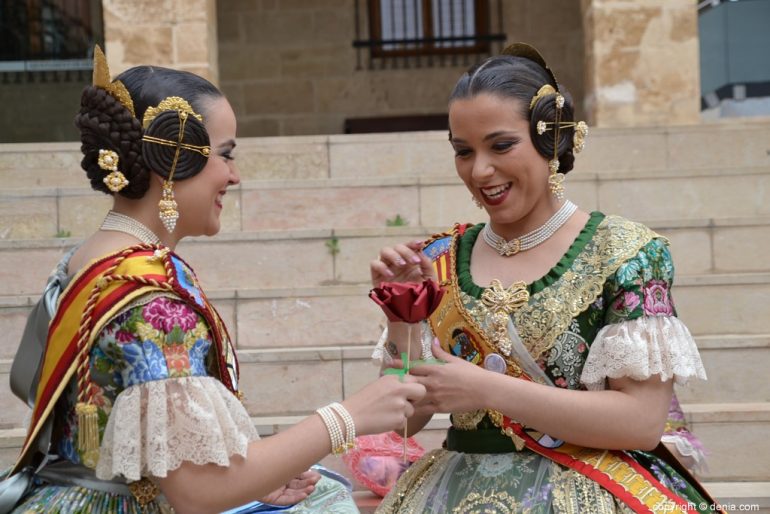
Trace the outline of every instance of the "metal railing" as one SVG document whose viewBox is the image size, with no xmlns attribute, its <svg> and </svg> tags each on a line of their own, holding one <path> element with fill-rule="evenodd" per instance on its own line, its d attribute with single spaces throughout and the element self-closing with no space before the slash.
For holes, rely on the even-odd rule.
<svg viewBox="0 0 770 514">
<path fill-rule="evenodd" d="M 0 4 L 0 70 L 3 80 L 25 81 L 39 77 L 51 77 L 55 80 L 91 69 L 91 60 L 94 44 L 103 42 L 100 0 L 4 0 Z"/>
<path fill-rule="evenodd" d="M 401 68 L 469 64 L 491 54 L 500 49 L 506 37 L 502 28 L 502 0 L 355 0 L 355 38 L 353 45 L 357 51 L 357 69 L 363 69 L 365 59 L 367 68 Z"/>
</svg>

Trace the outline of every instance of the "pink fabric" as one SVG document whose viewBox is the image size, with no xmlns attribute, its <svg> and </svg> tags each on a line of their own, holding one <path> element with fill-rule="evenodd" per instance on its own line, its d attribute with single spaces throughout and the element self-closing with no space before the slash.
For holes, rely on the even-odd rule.
<svg viewBox="0 0 770 514">
<path fill-rule="evenodd" d="M 354 478 L 357 482 L 373 492 L 384 497 L 395 484 L 402 473 L 426 452 L 412 437 L 407 439 L 406 463 L 403 455 L 404 451 L 403 438 L 394 432 L 381 434 L 364 436 L 356 438 L 357 447 L 343 455 L 343 459 Z"/>
</svg>

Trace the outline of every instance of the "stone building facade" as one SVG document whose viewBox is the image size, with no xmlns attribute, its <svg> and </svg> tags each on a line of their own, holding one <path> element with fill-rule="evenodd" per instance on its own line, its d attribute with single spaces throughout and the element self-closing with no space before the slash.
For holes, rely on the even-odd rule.
<svg viewBox="0 0 770 514">
<path fill-rule="evenodd" d="M 364 117 L 415 116 L 445 113 L 448 92 L 470 62 L 462 58 L 431 66 L 363 67 L 353 46 L 357 15 L 354 0 L 102 0 L 105 49 L 113 75 L 135 64 L 153 63 L 200 73 L 220 85 L 236 109 L 241 137 L 343 133 L 347 119 Z M 578 2 L 558 0 L 490 0 L 500 3 L 498 24 L 507 42 L 526 41 L 537 47 L 576 100 L 579 116 L 595 126 L 675 125 L 697 123 L 700 118 L 697 10 L 693 0 L 582 0 Z M 71 120 L 77 105 L 78 90 L 89 81 L 87 72 L 79 80 L 62 83 L 0 83 L 0 100 L 4 106 L 0 128 L 0 142 L 70 140 L 77 139 Z"/>
</svg>

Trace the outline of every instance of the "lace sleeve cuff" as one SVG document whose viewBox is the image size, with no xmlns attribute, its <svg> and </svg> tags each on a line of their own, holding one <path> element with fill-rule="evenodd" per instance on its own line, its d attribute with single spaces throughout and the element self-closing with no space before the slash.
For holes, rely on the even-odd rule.
<svg viewBox="0 0 770 514">
<path fill-rule="evenodd" d="M 187 377 L 176 379 L 156 380 L 129 387 L 117 397 L 104 432 L 96 474 L 98 478 L 107 480 L 120 474 L 129 480 L 138 480 L 143 476 L 163 477 L 186 461 L 200 465 L 211 463 L 228 467 L 231 456 L 239 455 L 245 458 L 249 441 L 259 438 L 244 405 L 214 377 Z"/>
<path fill-rule="evenodd" d="M 600 390 L 605 388 L 605 379 L 627 377 L 637 380 L 644 380 L 654 375 L 660 375 L 662 380 L 666 381 L 673 377 L 678 385 L 685 384 L 690 377 L 695 377 L 705 380 L 706 376 L 695 342 L 685 325 L 678 318 L 671 316 L 647 316 L 628 321 L 607 325 L 598 333 L 590 349 L 580 380 L 590 390 Z"/>
</svg>

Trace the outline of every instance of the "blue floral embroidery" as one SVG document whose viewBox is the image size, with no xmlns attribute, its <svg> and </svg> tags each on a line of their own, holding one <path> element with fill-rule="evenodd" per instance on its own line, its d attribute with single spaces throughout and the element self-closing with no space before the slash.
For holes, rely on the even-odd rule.
<svg viewBox="0 0 770 514">
<path fill-rule="evenodd" d="M 206 374 L 205 363 L 206 357 L 211 346 L 211 341 L 207 339 L 197 339 L 190 351 L 189 351 L 191 370 L 191 374 L 196 376 L 200 375 L 201 376 Z"/>
<path fill-rule="evenodd" d="M 121 372 L 124 386 L 128 386 L 169 377 L 165 358 L 160 348 L 150 341 L 145 341 L 141 344 L 132 344 L 122 345 L 123 356 L 127 365 Z"/>
</svg>

